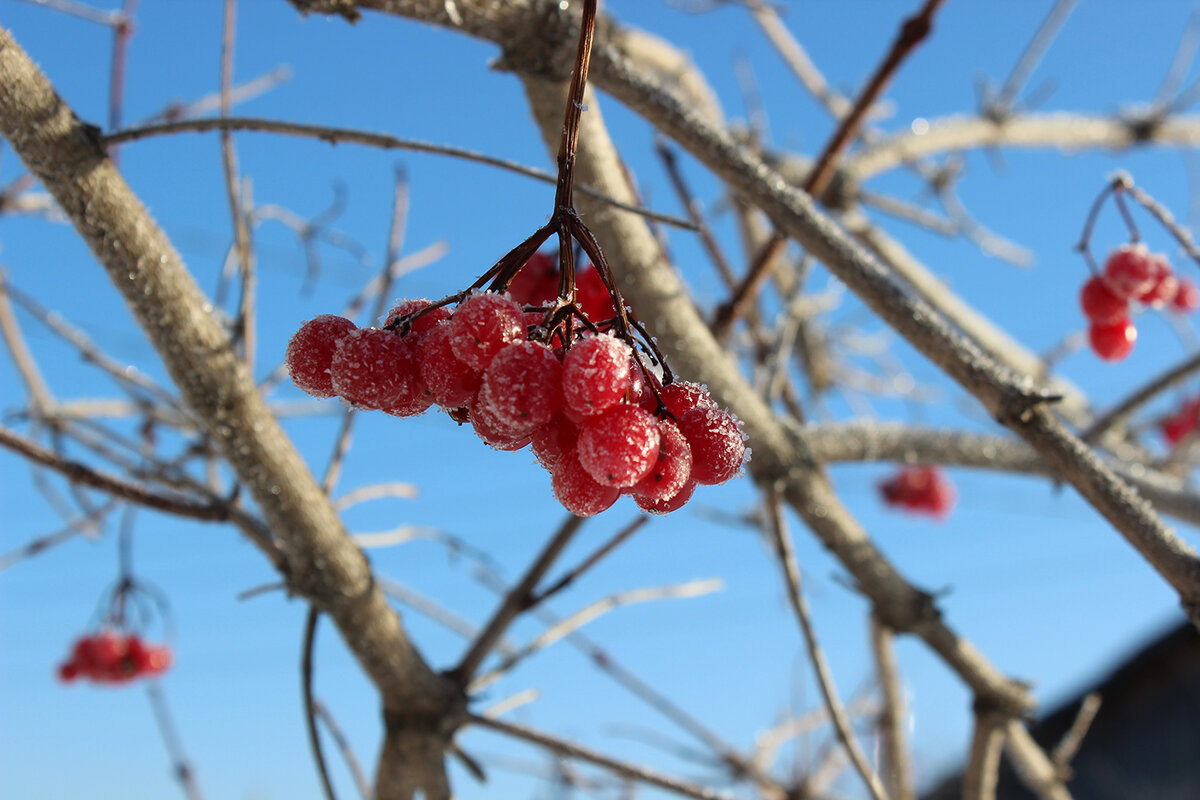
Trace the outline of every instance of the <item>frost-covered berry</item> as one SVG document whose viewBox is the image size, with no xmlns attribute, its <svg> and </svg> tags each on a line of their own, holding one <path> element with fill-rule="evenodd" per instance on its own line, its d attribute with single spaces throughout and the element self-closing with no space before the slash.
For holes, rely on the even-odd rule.
<svg viewBox="0 0 1200 800">
<path fill-rule="evenodd" d="M 507 344 L 526 339 L 526 329 L 521 308 L 506 294 L 484 292 L 470 295 L 457 308 L 449 321 L 452 333 L 451 344 L 455 354 L 460 360 L 472 367 L 482 371 L 491 359 Z"/>
<path fill-rule="evenodd" d="M 506 345 L 492 359 L 484 373 L 477 402 L 486 402 L 497 420 L 508 430 L 529 433 L 546 424 L 557 414 L 562 405 L 562 367 L 555 353 L 547 345 L 525 341 Z"/>
<path fill-rule="evenodd" d="M 552 481 L 552 491 L 560 503 L 569 511 L 577 516 L 588 517 L 597 514 L 611 506 L 620 495 L 619 489 L 598 483 L 581 464 L 574 452 L 563 453 L 553 474 Z"/>
<path fill-rule="evenodd" d="M 715 401 L 704 387 L 698 384 L 684 381 L 676 381 L 663 387 L 660 393 L 663 402 L 669 412 L 677 419 L 695 408 L 701 408 L 718 409 Z"/>
<path fill-rule="evenodd" d="M 531 442 L 530 431 L 515 431 L 507 427 L 504 422 L 494 412 L 490 403 L 480 400 L 478 394 L 470 407 L 470 421 L 475 432 L 484 443 L 497 450 L 508 451 L 520 450 Z"/>
<path fill-rule="evenodd" d="M 560 414 L 532 434 L 531 439 L 531 448 L 539 463 L 550 472 L 554 472 L 559 461 L 565 453 L 574 452 L 579 433 L 578 427 L 566 417 Z"/>
<path fill-rule="evenodd" d="M 418 380 L 415 342 L 387 330 L 376 328 L 360 328 L 342 338 L 334 355 L 330 368 L 333 387 L 337 394 L 353 405 L 367 409 L 378 409 L 393 405 L 412 394 L 414 381 Z"/>
<path fill-rule="evenodd" d="M 658 420 L 659 447 L 656 461 L 645 476 L 629 490 L 635 498 L 652 504 L 663 503 L 675 496 L 691 478 L 692 458 L 691 447 L 675 423 L 669 420 Z"/>
<path fill-rule="evenodd" d="M 331 397 L 336 393 L 332 385 L 329 369 L 339 341 L 357 327 L 351 320 L 343 317 L 325 314 L 321 315 L 306 323 L 293 335 L 286 349 L 285 362 L 292 380 L 297 387 L 314 397 Z"/>
<path fill-rule="evenodd" d="M 440 306 L 416 319 L 411 325 L 410 333 L 421 334 L 426 333 L 441 322 L 450 318 L 451 312 L 447 307 Z M 431 301 L 423 298 L 401 300 L 387 315 L 383 327 L 389 327 L 394 322 L 402 317 L 415 313 L 431 305 Z"/>
<path fill-rule="evenodd" d="M 641 408 L 620 403 L 596 417 L 590 419 L 581 427 L 577 450 L 580 463 L 596 481 L 604 485 L 621 488 L 633 486 L 648 473 L 657 460 L 659 441 L 659 431 L 655 417 Z"/>
<path fill-rule="evenodd" d="M 675 494 L 664 500 L 656 500 L 648 499 L 638 495 L 634 495 L 634 499 L 639 508 L 649 513 L 656 514 L 666 514 L 677 510 L 685 505 L 691 498 L 698 484 L 693 480 L 689 480 Z"/>
<path fill-rule="evenodd" d="M 480 371 L 462 362 L 454 353 L 450 340 L 452 331 L 448 321 L 435 326 L 423 336 L 419 344 L 418 356 L 421 377 L 434 402 L 443 408 L 455 408 L 469 405 L 479 388 L 482 376 Z"/>
<path fill-rule="evenodd" d="M 736 420 L 731 414 L 714 408 L 696 407 L 679 417 L 678 426 L 691 447 L 692 459 L 691 478 L 701 485 L 713 485 L 723 483 L 736 475 L 742 466 L 746 453 L 745 443 L 741 429 Z"/>
<path fill-rule="evenodd" d="M 629 345 L 613 336 L 605 334 L 584 339 L 570 348 L 563 361 L 562 382 L 564 401 L 574 414 L 581 418 L 597 415 L 617 403 L 629 388 L 631 353 Z"/>
</svg>

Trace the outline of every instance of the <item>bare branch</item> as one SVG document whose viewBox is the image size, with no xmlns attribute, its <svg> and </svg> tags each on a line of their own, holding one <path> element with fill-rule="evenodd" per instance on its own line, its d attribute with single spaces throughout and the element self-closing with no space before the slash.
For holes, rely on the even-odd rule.
<svg viewBox="0 0 1200 800">
<path fill-rule="evenodd" d="M 883 800 L 888 797 L 888 793 L 858 744 L 835 686 L 831 672 L 812 625 L 807 604 L 801 590 L 801 577 L 790 535 L 783 514 L 780 497 L 775 487 L 768 487 L 765 500 L 770 531 L 778 560 L 783 571 L 789 600 L 801 629 L 823 699 L 840 742 L 873 798 Z"/>
<path fill-rule="evenodd" d="M 232 131 L 257 131 L 319 139 L 333 144 L 347 142 L 384 149 L 399 149 L 453 157 L 496 167 L 551 184 L 557 183 L 557 175 L 506 160 L 464 149 L 399 138 L 384 134 L 372 133 L 359 130 L 252 118 L 225 117 L 175 121 L 129 128 L 107 134 L 102 141 L 109 146 L 151 137 L 185 132 Z M 620 209 L 633 212 L 660 223 L 688 230 L 695 230 L 694 224 L 687 220 L 641 208 L 636 205 L 612 200 L 585 185 L 577 184 L 574 190 Z"/>
</svg>

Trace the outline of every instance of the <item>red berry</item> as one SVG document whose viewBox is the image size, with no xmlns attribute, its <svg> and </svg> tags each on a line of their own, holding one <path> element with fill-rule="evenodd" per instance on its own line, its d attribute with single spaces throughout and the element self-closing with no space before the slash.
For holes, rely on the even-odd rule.
<svg viewBox="0 0 1200 800">
<path fill-rule="evenodd" d="M 1195 282 L 1185 278 L 1180 278 L 1175 296 L 1171 302 L 1172 310 L 1181 313 L 1188 313 L 1200 309 L 1200 289 Z"/>
<path fill-rule="evenodd" d="M 1104 268 L 1104 277 L 1112 291 L 1120 297 L 1131 299 L 1153 289 L 1157 282 L 1160 266 L 1143 243 L 1123 245 L 1109 255 Z"/>
<path fill-rule="evenodd" d="M 331 382 L 330 367 L 339 341 L 357 327 L 350 319 L 327 314 L 321 315 L 306 323 L 293 335 L 286 349 L 285 362 L 293 382 L 299 388 L 312 396 L 321 397 L 330 397 L 336 394 Z"/>
<path fill-rule="evenodd" d="M 703 408 L 718 409 L 717 405 L 705 387 L 698 384 L 682 381 L 676 381 L 663 387 L 660 394 L 668 411 L 677 419 L 694 408 Z"/>
<path fill-rule="evenodd" d="M 677 510 L 687 503 L 693 495 L 698 484 L 693 480 L 688 480 L 680 490 L 666 500 L 659 501 L 649 500 L 634 494 L 634 499 L 639 508 L 649 513 L 656 514 L 666 514 Z"/>
<path fill-rule="evenodd" d="M 1177 413 L 1163 420 L 1160 429 L 1164 438 L 1170 446 L 1174 447 L 1200 426 L 1200 398 L 1195 398 L 1184 403 Z"/>
<path fill-rule="evenodd" d="M 576 279 L 577 303 L 581 311 L 590 319 L 595 322 L 610 319 L 616 315 L 615 309 L 610 296 L 597 271 L 590 266 L 577 271 Z"/>
<path fill-rule="evenodd" d="M 744 437 L 737 419 L 730 414 L 714 408 L 696 407 L 677 418 L 679 427 L 691 447 L 692 459 L 691 478 L 700 484 L 709 485 L 724 483 L 737 474 L 742 466 L 747 454 Z"/>
<path fill-rule="evenodd" d="M 581 418 L 597 415 L 617 403 L 629 387 L 631 352 L 628 344 L 608 334 L 586 338 L 574 345 L 567 353 L 564 359 L 562 373 L 562 385 L 565 404 L 574 414 Z"/>
<path fill-rule="evenodd" d="M 578 461 L 596 481 L 606 486 L 622 488 L 633 486 L 647 474 L 656 462 L 660 438 L 656 419 L 649 412 L 631 405 L 618 404 L 597 417 L 591 418 L 581 427 L 577 448 Z"/>
<path fill-rule="evenodd" d="M 638 500 L 653 504 L 663 503 L 674 497 L 690 479 L 693 460 L 690 445 L 676 424 L 669 420 L 664 419 L 657 421 L 660 439 L 657 460 L 646 475 L 629 491 Z"/>
<path fill-rule="evenodd" d="M 541 465 L 553 474 L 563 454 L 573 452 L 579 435 L 578 427 L 561 413 L 547 424 L 533 433 L 531 439 L 531 449 Z"/>
<path fill-rule="evenodd" d="M 504 423 L 494 412 L 490 403 L 481 401 L 478 395 L 470 408 L 470 421 L 475 432 L 486 444 L 495 449 L 506 451 L 517 451 L 531 442 L 530 432 L 514 431 L 506 428 Z"/>
<path fill-rule="evenodd" d="M 410 332 L 417 334 L 424 334 L 441 322 L 450 318 L 451 314 L 450 310 L 444 306 L 440 306 L 416 319 L 411 325 Z M 387 328 L 398 319 L 421 310 L 432 304 L 430 300 L 422 299 L 406 299 L 399 302 L 387 315 L 383 327 Z"/>
<path fill-rule="evenodd" d="M 1080 296 L 1080 303 L 1085 316 L 1092 322 L 1112 322 L 1128 316 L 1128 301 L 1117 295 L 1111 290 L 1103 278 L 1099 276 L 1093 276 L 1083 286 Z"/>
<path fill-rule="evenodd" d="M 952 509 L 955 498 L 953 486 L 938 467 L 930 466 L 907 467 L 878 486 L 887 505 L 897 506 L 913 512 L 927 513 L 937 517 L 945 517 Z"/>
<path fill-rule="evenodd" d="M 1135 298 L 1142 304 L 1158 308 L 1172 301 L 1177 293 L 1178 283 L 1165 256 L 1161 254 L 1151 255 L 1151 262 L 1154 272 L 1154 282 L 1150 288 L 1138 294 Z"/>
<path fill-rule="evenodd" d="M 447 321 L 434 327 L 420 341 L 418 354 L 420 375 L 435 403 L 444 408 L 455 408 L 469 405 L 477 391 L 482 377 L 480 372 L 464 363 L 455 356 L 450 339 L 453 333 Z"/>
<path fill-rule="evenodd" d="M 526 329 L 521 308 L 507 295 L 486 292 L 469 295 L 458 307 L 449 321 L 452 333 L 450 341 L 455 354 L 461 361 L 474 368 L 482 371 L 501 348 L 510 343 L 525 340 Z"/>
<path fill-rule="evenodd" d="M 66 682 L 70 682 L 76 679 L 79 674 L 79 669 L 73 661 L 68 661 L 59 665 L 57 672 L 59 680 Z"/>
<path fill-rule="evenodd" d="M 562 367 L 553 350 L 540 343 L 525 341 L 506 345 L 494 356 L 484 373 L 476 403 L 487 403 L 490 411 L 502 427 L 515 433 L 528 434 L 548 423 L 562 406 Z"/>
<path fill-rule="evenodd" d="M 555 496 L 566 509 L 577 516 L 588 517 L 599 513 L 614 504 L 620 494 L 619 489 L 598 483 L 581 464 L 574 452 L 563 453 L 552 476 L 552 489 Z"/>
<path fill-rule="evenodd" d="M 333 387 L 340 396 L 353 405 L 368 409 L 377 409 L 397 404 L 413 396 L 414 384 L 419 381 L 416 356 L 416 342 L 384 329 L 374 328 L 361 328 L 347 335 L 340 341 L 330 368 Z"/>
<path fill-rule="evenodd" d="M 531 256 L 510 284 L 508 291 L 514 300 L 521 304 L 538 306 L 545 305 L 556 298 L 558 293 L 558 278 L 557 255 L 549 252 L 538 251 Z"/>
<path fill-rule="evenodd" d="M 1126 357 L 1132 350 L 1137 338 L 1137 329 L 1128 318 L 1123 318 L 1111 323 L 1093 323 L 1089 329 L 1089 340 L 1092 348 L 1098 357 L 1106 361 L 1118 361 Z"/>
</svg>

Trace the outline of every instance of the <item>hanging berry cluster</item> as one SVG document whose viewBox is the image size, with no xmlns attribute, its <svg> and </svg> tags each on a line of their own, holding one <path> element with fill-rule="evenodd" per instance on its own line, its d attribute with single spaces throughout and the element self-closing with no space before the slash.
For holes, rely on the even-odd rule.
<svg viewBox="0 0 1200 800">
<path fill-rule="evenodd" d="M 419 414 L 435 404 L 494 448 L 514 451 L 530 445 L 540 463 L 552 473 L 552 491 L 564 507 L 578 516 L 591 516 L 611 506 L 622 493 L 630 494 L 643 510 L 665 514 L 686 504 L 697 484 L 720 484 L 737 474 L 748 453 L 738 420 L 718 406 L 703 387 L 676 381 L 652 338 L 626 307 L 600 246 L 573 206 L 573 172 L 598 0 L 584 0 L 579 44 L 567 103 L 558 158 L 558 179 L 551 220 L 503 257 L 467 289 L 438 301 L 405 300 L 390 312 L 381 328 L 358 328 L 350 320 L 325 314 L 305 324 L 288 343 L 286 362 L 296 386 L 317 397 L 339 396 L 352 405 L 404 417 Z M 538 249 L 552 236 L 558 237 L 557 258 Z M 589 257 L 590 267 L 576 268 L 575 243 Z"/>
<path fill-rule="evenodd" d="M 677 380 L 664 385 L 653 370 L 644 369 L 633 347 L 609 330 L 576 326 L 568 348 L 557 338 L 544 342 L 544 311 L 520 305 L 509 293 L 472 292 L 452 310 L 423 300 L 406 300 L 392 310 L 383 328 L 358 328 L 348 319 L 325 314 L 305 324 L 289 342 L 286 360 L 295 384 L 316 397 L 339 396 L 356 407 L 380 410 L 399 417 L 416 416 L 435 404 L 461 423 L 469 422 L 480 439 L 496 449 L 512 451 L 530 446 L 539 462 L 552 474 L 552 491 L 565 508 L 582 517 L 600 513 L 626 492 L 647 512 L 664 513 L 678 509 L 690 498 L 697 484 L 721 484 L 739 472 L 747 451 L 740 427 L 733 415 L 721 410 L 703 387 Z M 405 318 L 413 321 L 404 334 L 387 326 Z"/>
<path fill-rule="evenodd" d="M 1137 330 L 1131 319 L 1131 304 L 1135 303 L 1152 308 L 1168 308 L 1178 313 L 1192 312 L 1200 305 L 1200 287 L 1188 279 L 1176 277 L 1165 255 L 1151 253 L 1143 243 L 1131 243 L 1119 247 L 1108 256 L 1102 273 L 1094 275 L 1083 285 L 1080 295 L 1080 305 L 1089 322 L 1089 342 L 1093 351 L 1103 360 L 1114 361 L 1122 359 L 1130 353 L 1137 339 Z"/>
<path fill-rule="evenodd" d="M 166 645 L 155 645 L 145 642 L 136 634 L 106 629 L 94 634 L 82 636 L 73 645 L 70 656 L 58 668 L 58 677 L 65 682 L 71 682 L 77 679 L 84 679 L 101 684 L 123 684 L 139 678 L 157 676 L 166 671 L 172 663 L 172 653 Z"/>
<path fill-rule="evenodd" d="M 1080 305 L 1089 322 L 1089 344 L 1096 355 L 1105 361 L 1118 361 L 1128 356 L 1136 343 L 1137 329 L 1131 320 L 1132 311 L 1139 308 L 1167 309 L 1175 313 L 1184 314 L 1200 309 L 1200 286 L 1187 278 L 1176 276 L 1166 256 L 1159 253 L 1152 254 L 1143 242 L 1126 198 L 1132 199 L 1155 219 L 1179 244 L 1192 259 L 1200 262 L 1200 252 L 1190 234 L 1175 222 L 1168 210 L 1135 185 L 1129 175 L 1122 172 L 1114 176 L 1096 198 L 1085 222 L 1081 239 L 1076 249 L 1082 254 L 1092 274 L 1080 291 Z M 1100 269 L 1092 254 L 1089 243 L 1100 211 L 1110 196 L 1121 215 L 1129 234 L 1129 242 L 1112 251 Z"/>
<path fill-rule="evenodd" d="M 944 518 L 949 515 L 955 501 L 954 487 L 941 469 L 935 466 L 916 466 L 904 468 L 887 480 L 880 483 L 878 487 L 885 503 L 890 506 L 900 508 L 913 513 L 928 514 L 938 518 Z"/>
</svg>

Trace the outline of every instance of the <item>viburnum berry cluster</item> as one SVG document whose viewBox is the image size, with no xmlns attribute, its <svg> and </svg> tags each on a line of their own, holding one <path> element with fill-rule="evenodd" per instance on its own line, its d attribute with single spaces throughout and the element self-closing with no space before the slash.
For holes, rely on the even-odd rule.
<svg viewBox="0 0 1200 800">
<path fill-rule="evenodd" d="M 534 278 L 513 282 L 512 293 L 471 292 L 452 309 L 423 300 L 406 300 L 395 306 L 381 328 L 359 328 L 345 318 L 324 314 L 305 324 L 288 343 L 286 362 L 296 385 L 315 397 L 339 396 L 354 406 L 408 418 L 437 405 L 461 424 L 469 422 L 477 436 L 495 449 L 511 451 L 530 446 L 540 464 L 552 474 L 552 491 L 563 506 L 579 516 L 591 516 L 611 506 L 621 494 L 630 494 L 642 510 L 663 514 L 684 506 L 698 484 L 721 484 L 737 474 L 748 452 L 737 418 L 720 409 L 704 387 L 680 381 L 663 382 L 653 370 L 644 368 L 632 345 L 612 333 L 611 322 L 595 326 L 578 310 L 566 318 L 571 327 L 556 323 L 556 304 L 543 308 L 540 284 L 550 257 L 539 253 L 529 260 Z M 613 313 L 613 304 L 607 295 L 593 303 L 593 313 Z"/>
<path fill-rule="evenodd" d="M 1083 285 L 1080 295 L 1080 305 L 1089 322 L 1089 342 L 1093 351 L 1103 360 L 1116 361 L 1125 358 L 1132 350 L 1137 338 L 1137 330 L 1131 319 L 1131 307 L 1134 303 L 1153 308 L 1168 308 L 1178 313 L 1188 313 L 1200 307 L 1200 287 L 1188 279 L 1176 277 L 1165 255 L 1151 253 L 1142 242 L 1125 244 L 1113 251 L 1106 260 L 1102 273 L 1094 275 Z"/>
<path fill-rule="evenodd" d="M 579 43 L 564 115 L 555 197 L 549 221 L 507 253 L 465 290 L 438 301 L 405 300 L 389 313 L 382 327 L 359 328 L 348 319 L 325 314 L 305 324 L 288 343 L 286 362 L 296 386 L 317 397 L 339 396 L 352 405 L 404 417 L 419 414 L 436 404 L 462 425 L 469 422 L 480 439 L 498 450 L 516 450 L 530 445 L 539 462 L 551 472 L 554 496 L 573 514 L 589 517 L 611 506 L 621 494 L 628 494 L 646 511 L 665 514 L 686 504 L 697 484 L 719 484 L 736 475 L 748 454 L 739 422 L 698 385 L 676 382 L 654 340 L 627 308 L 600 245 L 573 204 L 574 165 L 597 8 L 597 0 L 584 0 Z M 538 249 L 553 236 L 557 237 L 557 258 Z M 575 244 L 590 262 L 577 269 Z"/>
<path fill-rule="evenodd" d="M 74 643 L 69 658 L 58 667 L 58 677 L 65 682 L 71 682 L 77 679 L 84 679 L 101 684 L 123 684 L 142 677 L 153 677 L 161 674 L 169 668 L 172 662 L 172 655 L 168 646 L 150 644 L 142 640 L 137 634 L 105 629 L 97 633 L 83 636 Z"/>
<path fill-rule="evenodd" d="M 945 518 L 952 510 L 956 497 L 953 485 L 938 466 L 919 466 L 905 467 L 889 479 L 877 485 L 886 505 L 898 507 L 910 512 L 928 514 L 938 518 Z"/>
</svg>

